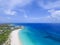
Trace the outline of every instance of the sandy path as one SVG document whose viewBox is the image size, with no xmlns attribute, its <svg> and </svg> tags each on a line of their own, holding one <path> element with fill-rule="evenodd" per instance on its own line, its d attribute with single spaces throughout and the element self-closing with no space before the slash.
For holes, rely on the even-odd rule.
<svg viewBox="0 0 60 45">
<path fill-rule="evenodd" d="M 10 34 L 11 45 L 21 45 L 21 43 L 19 39 L 18 33 L 20 30 L 19 28 L 18 30 L 12 31 L 11 36 Z"/>
</svg>

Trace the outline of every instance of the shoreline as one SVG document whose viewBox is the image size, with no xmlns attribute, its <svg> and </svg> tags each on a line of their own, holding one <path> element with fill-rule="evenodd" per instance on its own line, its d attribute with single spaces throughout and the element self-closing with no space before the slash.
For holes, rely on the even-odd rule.
<svg viewBox="0 0 60 45">
<path fill-rule="evenodd" d="M 11 32 L 8 39 L 3 45 L 22 45 L 20 39 L 19 40 L 19 35 L 18 34 L 21 29 L 17 29 Z"/>
</svg>

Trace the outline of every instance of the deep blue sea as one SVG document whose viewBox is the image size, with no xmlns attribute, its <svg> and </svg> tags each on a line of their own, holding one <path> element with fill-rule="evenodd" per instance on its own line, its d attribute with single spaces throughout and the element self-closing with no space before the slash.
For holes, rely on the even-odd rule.
<svg viewBox="0 0 60 45">
<path fill-rule="evenodd" d="M 23 25 L 25 28 L 20 31 L 19 32 L 19 37 L 22 43 L 22 45 L 60 45 L 60 24 L 56 24 L 48 23 L 18 23 L 15 25 Z"/>
</svg>

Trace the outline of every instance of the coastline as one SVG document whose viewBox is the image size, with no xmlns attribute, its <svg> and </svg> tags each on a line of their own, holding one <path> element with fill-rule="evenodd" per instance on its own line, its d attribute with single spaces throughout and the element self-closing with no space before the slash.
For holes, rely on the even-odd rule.
<svg viewBox="0 0 60 45">
<path fill-rule="evenodd" d="M 20 39 L 19 41 L 19 37 L 18 32 L 22 29 L 17 29 L 13 31 L 12 30 L 11 35 L 10 33 L 8 40 L 2 45 L 22 45 Z"/>
</svg>

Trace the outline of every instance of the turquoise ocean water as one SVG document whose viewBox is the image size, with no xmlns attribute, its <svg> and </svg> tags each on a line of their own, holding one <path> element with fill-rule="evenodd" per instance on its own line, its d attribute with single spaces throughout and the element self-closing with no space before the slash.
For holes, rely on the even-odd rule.
<svg viewBox="0 0 60 45">
<path fill-rule="evenodd" d="M 58 24 L 22 24 L 26 27 L 20 31 L 19 32 L 19 37 L 22 43 L 22 45 L 60 45 L 60 25 Z"/>
</svg>

